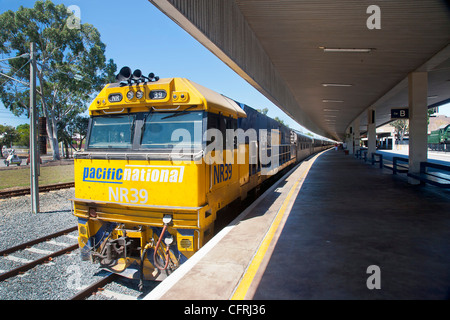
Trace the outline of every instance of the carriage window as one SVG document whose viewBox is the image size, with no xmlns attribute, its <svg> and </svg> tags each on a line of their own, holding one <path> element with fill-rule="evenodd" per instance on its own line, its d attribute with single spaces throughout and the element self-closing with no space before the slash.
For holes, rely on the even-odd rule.
<svg viewBox="0 0 450 320">
<path fill-rule="evenodd" d="M 88 148 L 93 149 L 130 149 L 132 145 L 135 120 L 135 114 L 131 115 L 126 115 L 106 116 L 96 117 L 92 118 L 91 128 Z"/>
<path fill-rule="evenodd" d="M 141 148 L 150 149 L 171 149 L 175 147 L 185 149 L 198 150 L 202 150 L 202 129 L 203 111 L 195 111 L 191 112 L 172 112 L 168 113 L 156 112 L 152 112 L 147 115 L 145 119 L 142 137 L 141 138 Z"/>
</svg>

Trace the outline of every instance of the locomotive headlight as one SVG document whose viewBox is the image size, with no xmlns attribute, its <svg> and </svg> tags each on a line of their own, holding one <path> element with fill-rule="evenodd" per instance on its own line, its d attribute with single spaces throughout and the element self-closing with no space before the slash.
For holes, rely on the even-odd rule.
<svg viewBox="0 0 450 320">
<path fill-rule="evenodd" d="M 181 234 L 177 234 L 177 240 L 178 250 L 183 251 L 190 251 L 190 252 L 194 251 L 194 240 L 193 236 L 182 236 Z"/>
<path fill-rule="evenodd" d="M 136 92 L 136 97 L 137 99 L 141 99 L 144 95 L 143 91 L 139 90 Z"/>
<path fill-rule="evenodd" d="M 87 235 L 87 230 L 85 225 L 79 225 L 79 231 L 80 235 Z"/>
<path fill-rule="evenodd" d="M 134 91 L 130 90 L 127 92 L 127 98 L 128 100 L 132 100 L 134 97 Z"/>
</svg>

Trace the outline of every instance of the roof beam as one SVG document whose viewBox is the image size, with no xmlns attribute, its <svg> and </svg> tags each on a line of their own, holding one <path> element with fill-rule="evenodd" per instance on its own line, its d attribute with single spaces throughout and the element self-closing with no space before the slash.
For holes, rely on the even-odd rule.
<svg viewBox="0 0 450 320">
<path fill-rule="evenodd" d="M 294 120 L 304 127 L 320 135 L 326 136 L 326 133 L 310 120 L 309 116 L 301 110 L 296 99 L 285 82 L 281 77 L 242 14 L 235 2 L 231 0 L 190 1 L 188 6 L 185 0 L 148 0 L 214 54 L 239 75 L 248 82 Z"/>
</svg>

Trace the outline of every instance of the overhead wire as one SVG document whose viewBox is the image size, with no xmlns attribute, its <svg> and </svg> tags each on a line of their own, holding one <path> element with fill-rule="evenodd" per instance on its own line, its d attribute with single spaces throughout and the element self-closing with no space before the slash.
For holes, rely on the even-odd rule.
<svg viewBox="0 0 450 320">
<path fill-rule="evenodd" d="M 9 60 L 17 59 L 18 58 L 22 58 L 29 57 L 30 54 L 29 53 L 25 53 L 19 56 L 8 58 L 0 59 L 0 63 L 1 62 Z"/>
<path fill-rule="evenodd" d="M 7 75 L 0 72 L 0 75 L 7 77 L 8 79 L 1 83 L 0 86 L 2 86 L 7 82 L 11 80 L 13 80 L 25 85 L 29 86 L 29 83 L 23 82 L 23 81 L 12 78 L 15 74 L 24 68 L 27 64 L 31 62 L 31 59 L 29 59 L 24 65 L 17 70 L 10 76 Z"/>
</svg>

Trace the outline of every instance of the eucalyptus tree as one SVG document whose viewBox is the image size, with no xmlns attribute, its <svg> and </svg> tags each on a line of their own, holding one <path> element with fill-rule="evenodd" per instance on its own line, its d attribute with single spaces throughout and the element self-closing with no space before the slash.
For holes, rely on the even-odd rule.
<svg viewBox="0 0 450 320">
<path fill-rule="evenodd" d="M 93 25 L 86 23 L 73 23 L 73 13 L 65 5 L 56 5 L 48 0 L 36 2 L 33 8 L 26 8 L 22 6 L 15 12 L 10 10 L 0 15 L 0 58 L 11 57 L 20 57 L 15 59 L 5 60 L 0 67 L 2 73 L 19 81 L 13 81 L 6 77 L 0 77 L 0 93 L 3 104 L 17 116 L 29 113 L 29 88 L 26 84 L 29 80 L 29 59 L 27 55 L 30 47 L 30 42 L 35 42 L 37 51 L 37 104 L 40 115 L 47 118 L 47 132 L 53 152 L 53 159 L 59 159 L 58 138 L 58 125 L 64 127 L 78 115 L 87 109 L 87 103 L 91 100 L 94 93 L 100 90 L 103 84 L 114 81 L 114 74 L 117 68 L 112 58 L 106 63 L 105 52 L 106 45 L 101 41 L 100 33 Z"/>
</svg>

